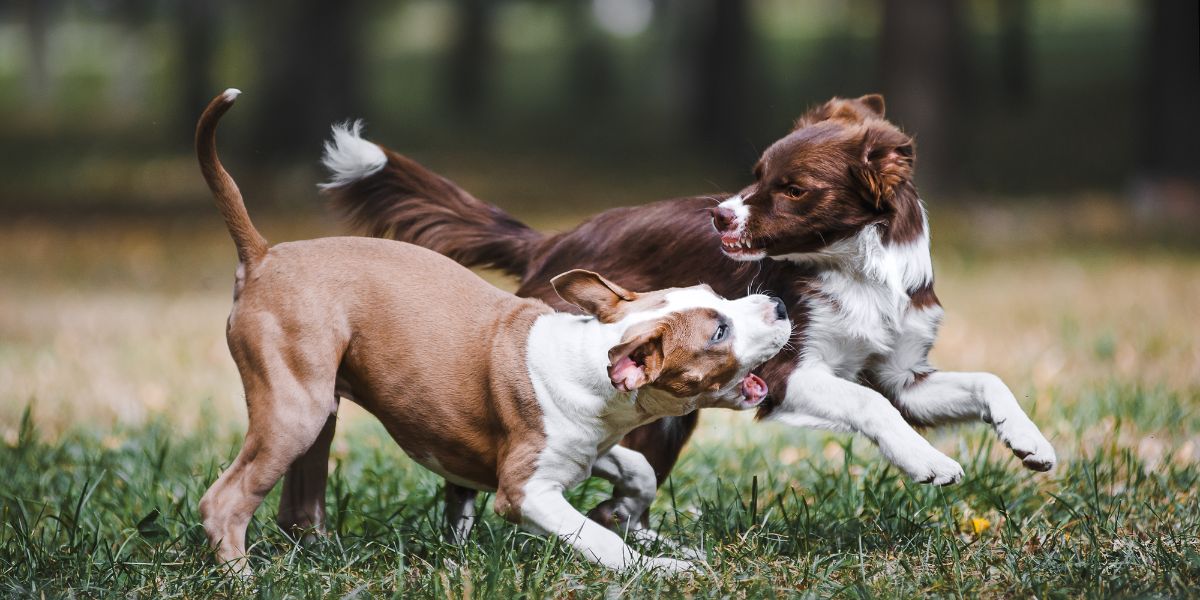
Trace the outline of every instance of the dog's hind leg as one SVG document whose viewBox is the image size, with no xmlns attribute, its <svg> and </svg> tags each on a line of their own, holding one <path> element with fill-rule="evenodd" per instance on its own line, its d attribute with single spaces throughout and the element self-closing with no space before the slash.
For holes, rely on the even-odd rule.
<svg viewBox="0 0 1200 600">
<path fill-rule="evenodd" d="M 325 432 L 332 435 L 332 428 L 327 426 L 336 409 L 333 399 L 337 360 L 331 360 L 328 368 L 322 367 L 323 361 L 315 354 L 289 356 L 261 343 L 262 336 L 239 336 L 231 330 L 230 347 L 241 372 L 246 391 L 249 425 L 241 451 L 230 466 L 207 491 L 200 502 L 200 513 L 206 532 L 219 560 L 240 571 L 247 571 L 245 535 L 248 523 L 264 498 L 294 463 L 308 452 Z M 258 342 L 244 342 L 257 337 Z"/>
<path fill-rule="evenodd" d="M 310 540 L 314 534 L 324 533 L 326 520 L 325 494 L 328 480 L 328 463 L 330 448 L 336 424 L 336 415 L 329 415 L 317 438 L 310 448 L 292 463 L 285 477 L 281 493 L 277 522 L 284 531 L 295 537 Z"/>
<path fill-rule="evenodd" d="M 613 483 L 613 496 L 592 509 L 587 516 L 595 521 L 644 544 L 660 544 L 683 554 L 689 559 L 698 560 L 704 558 L 700 552 L 680 545 L 660 535 L 649 527 L 649 508 L 656 496 L 656 478 L 654 469 L 644 455 L 625 447 L 615 446 L 596 460 L 592 467 L 592 474 Z"/>
<path fill-rule="evenodd" d="M 589 518 L 622 533 L 642 528 L 649 508 L 655 498 L 657 490 L 655 472 L 645 456 L 640 453 L 621 446 L 615 446 L 598 458 L 592 466 L 592 475 L 613 483 L 613 496 L 592 509 L 588 514 Z"/>
<path fill-rule="evenodd" d="M 445 485 L 445 513 L 447 524 L 446 537 L 449 542 L 461 545 L 467 541 L 468 536 L 476 521 L 476 503 L 477 491 L 447 481 Z"/>
</svg>

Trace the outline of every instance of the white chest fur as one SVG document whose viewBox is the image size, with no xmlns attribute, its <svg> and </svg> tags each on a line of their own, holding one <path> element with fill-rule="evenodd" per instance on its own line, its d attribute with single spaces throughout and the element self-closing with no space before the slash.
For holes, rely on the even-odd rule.
<svg viewBox="0 0 1200 600">
<path fill-rule="evenodd" d="M 916 363 L 924 360 L 924 350 L 932 341 L 941 309 L 913 309 L 907 291 L 923 287 L 932 281 L 927 228 L 918 239 L 902 244 L 883 245 L 878 227 L 868 227 L 856 235 L 831 245 L 820 252 L 778 258 L 817 265 L 820 269 L 812 294 L 808 297 L 809 321 L 804 331 L 804 345 L 800 360 L 800 366 L 826 368 L 843 378 L 854 379 L 872 359 L 882 358 L 881 363 L 891 364 L 904 355 L 902 362 Z M 906 365 L 894 365 L 902 370 Z"/>
</svg>

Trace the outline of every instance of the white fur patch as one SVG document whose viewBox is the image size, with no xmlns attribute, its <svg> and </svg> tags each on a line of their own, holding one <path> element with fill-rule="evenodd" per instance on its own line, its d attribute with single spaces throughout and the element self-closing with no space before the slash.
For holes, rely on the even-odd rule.
<svg viewBox="0 0 1200 600">
<path fill-rule="evenodd" d="M 319 185 L 320 189 L 330 189 L 340 187 L 365 178 L 381 170 L 387 162 L 386 156 L 379 146 L 362 138 L 360 134 L 363 123 L 361 120 L 333 125 L 331 139 L 325 143 L 322 164 L 330 171 L 331 177 L 330 181 Z"/>
<path fill-rule="evenodd" d="M 234 88 L 229 88 L 224 91 L 222 95 L 225 101 L 229 102 L 233 102 L 242 92 L 238 89 Z"/>
</svg>

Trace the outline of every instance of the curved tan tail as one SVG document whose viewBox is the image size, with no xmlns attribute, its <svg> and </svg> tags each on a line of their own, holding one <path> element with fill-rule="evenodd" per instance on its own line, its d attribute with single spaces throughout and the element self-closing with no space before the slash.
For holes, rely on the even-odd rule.
<svg viewBox="0 0 1200 600">
<path fill-rule="evenodd" d="M 201 171 L 213 195 L 217 206 L 222 215 L 235 244 L 240 262 L 248 268 L 266 253 L 268 246 L 266 239 L 257 231 L 250 219 L 241 194 L 235 182 L 222 165 L 218 157 L 215 138 L 217 123 L 241 92 L 231 88 L 212 99 L 202 114 L 197 124 L 195 146 Z"/>
</svg>

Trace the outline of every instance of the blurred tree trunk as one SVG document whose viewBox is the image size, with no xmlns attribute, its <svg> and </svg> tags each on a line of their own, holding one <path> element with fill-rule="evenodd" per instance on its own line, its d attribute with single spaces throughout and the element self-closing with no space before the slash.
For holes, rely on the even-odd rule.
<svg viewBox="0 0 1200 600">
<path fill-rule="evenodd" d="M 574 39 L 569 63 L 568 84 L 568 96 L 571 107 L 581 113 L 592 114 L 606 111 L 610 106 L 615 76 L 606 37 L 594 24 L 591 11 L 591 3 L 575 0 L 567 3 L 567 30 Z"/>
<path fill-rule="evenodd" d="M 1022 110 L 1029 104 L 1031 89 L 1031 76 L 1029 26 L 1031 12 L 1029 0 L 1003 0 L 998 3 L 1000 26 L 1000 63 L 1002 90 L 1004 102 L 1010 111 Z"/>
<path fill-rule="evenodd" d="M 1198 24 L 1200 20 L 1200 4 L 1193 0 L 1147 0 L 1146 7 L 1149 16 L 1146 31 L 1144 99 L 1143 111 L 1143 168 L 1148 178 L 1160 178 L 1200 179 L 1196 147 L 1200 134 L 1200 45 L 1198 41 Z"/>
<path fill-rule="evenodd" d="M 51 4 L 50 0 L 22 0 L 20 8 L 25 21 L 27 32 L 28 54 L 27 52 L 28 93 L 32 104 L 39 111 L 45 110 L 51 98 L 51 85 L 47 61 L 46 41 Z"/>
<path fill-rule="evenodd" d="M 689 0 L 700 21 L 697 29 L 700 33 L 692 39 L 692 86 L 685 100 L 690 102 L 688 114 L 690 129 L 700 141 L 717 144 L 717 150 L 739 161 L 752 160 L 753 149 L 743 129 L 747 95 L 751 93 L 748 88 L 747 66 L 751 34 L 749 29 L 747 4 L 742 0 Z"/>
<path fill-rule="evenodd" d="M 114 11 L 121 29 L 121 34 L 114 47 L 109 50 L 110 59 L 122 67 L 115 73 L 113 85 L 109 86 L 114 108 L 112 113 L 135 121 L 146 107 L 149 66 L 152 54 L 148 47 L 146 30 L 154 16 L 156 4 L 153 0 L 125 0 L 114 4 Z"/>
<path fill-rule="evenodd" d="M 207 103 L 219 90 L 213 80 L 212 72 L 220 10 L 220 0 L 178 0 L 175 9 L 175 27 L 177 36 L 180 68 L 187 75 L 180 78 L 178 117 L 178 130 L 187 132 L 194 128 L 198 116 Z M 181 136 L 190 145 L 191 136 Z"/>
<path fill-rule="evenodd" d="M 946 190 L 956 187 L 959 149 L 956 137 L 966 84 L 961 6 L 957 0 L 884 0 L 880 64 L 889 117 L 917 140 L 917 179 L 929 189 Z"/>
<path fill-rule="evenodd" d="M 360 115 L 363 109 L 358 86 L 358 76 L 363 57 L 360 46 L 362 34 L 358 17 L 362 3 L 354 0 L 335 2 L 289 2 L 282 0 L 264 0 L 255 4 L 261 75 L 255 101 L 257 108 L 253 147 L 260 161 L 280 161 L 301 158 L 311 161 L 316 155 L 331 123 Z"/>
<path fill-rule="evenodd" d="M 446 103 L 458 116 L 470 119 L 479 117 L 486 103 L 490 85 L 489 72 L 495 47 L 492 31 L 493 6 L 491 0 L 458 0 L 459 21 L 453 44 L 449 52 L 447 72 Z"/>
</svg>

